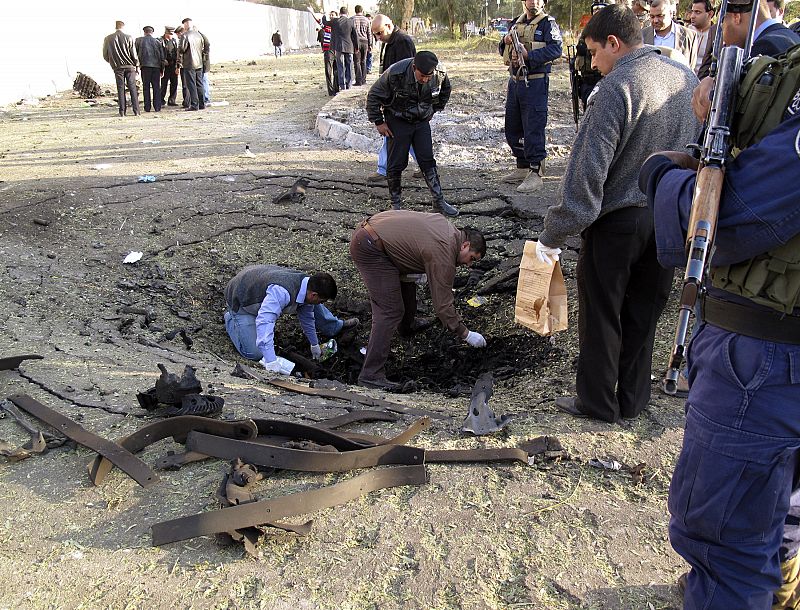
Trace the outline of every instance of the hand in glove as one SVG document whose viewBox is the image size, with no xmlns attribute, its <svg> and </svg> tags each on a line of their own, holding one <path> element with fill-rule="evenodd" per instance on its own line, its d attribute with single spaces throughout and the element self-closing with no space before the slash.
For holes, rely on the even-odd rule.
<svg viewBox="0 0 800 610">
<path fill-rule="evenodd" d="M 536 255 L 540 262 L 552 265 L 559 260 L 559 254 L 563 251 L 559 248 L 552 248 L 545 245 L 541 242 L 537 240 L 536 245 Z"/>
<path fill-rule="evenodd" d="M 479 348 L 485 348 L 487 344 L 485 338 L 479 333 L 471 331 L 470 330 L 464 340 L 472 347 Z"/>
<path fill-rule="evenodd" d="M 310 348 L 313 360 L 318 360 L 321 358 L 322 352 L 321 348 L 319 344 L 315 344 L 317 345 L 311 345 L 311 347 Z"/>
</svg>

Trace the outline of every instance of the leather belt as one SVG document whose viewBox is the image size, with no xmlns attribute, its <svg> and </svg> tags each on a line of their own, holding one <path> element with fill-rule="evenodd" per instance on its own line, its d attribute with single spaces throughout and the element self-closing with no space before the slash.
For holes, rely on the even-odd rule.
<svg viewBox="0 0 800 610">
<path fill-rule="evenodd" d="M 800 345 L 800 316 L 786 315 L 772 311 L 754 308 L 706 295 L 701 301 L 703 320 L 728 331 L 772 342 Z"/>
<path fill-rule="evenodd" d="M 527 76 L 516 76 L 512 75 L 511 78 L 516 81 L 533 80 L 543 78 L 549 75 L 545 73 L 537 73 L 535 74 L 530 74 L 526 77 Z"/>
<path fill-rule="evenodd" d="M 367 219 L 361 223 L 361 227 L 369 234 L 376 248 L 381 251 L 385 252 L 385 248 L 381 238 L 378 235 L 369 223 Z"/>
</svg>

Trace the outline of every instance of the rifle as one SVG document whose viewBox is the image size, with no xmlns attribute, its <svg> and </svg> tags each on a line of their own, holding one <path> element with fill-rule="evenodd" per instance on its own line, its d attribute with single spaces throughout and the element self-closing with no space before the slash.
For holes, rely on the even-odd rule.
<svg viewBox="0 0 800 610">
<path fill-rule="evenodd" d="M 579 124 L 579 91 L 581 83 L 581 75 L 576 71 L 575 62 L 577 53 L 575 45 L 568 45 L 567 50 L 568 64 L 570 79 L 571 96 L 573 116 L 577 132 Z"/>
<path fill-rule="evenodd" d="M 524 79 L 526 88 L 529 87 L 528 76 L 528 70 L 526 61 L 528 52 L 525 47 L 521 42 L 515 27 L 512 26 L 510 30 L 510 34 L 512 38 L 513 51 L 516 53 L 517 57 L 516 61 L 511 58 L 511 66 L 515 76 L 521 75 Z M 516 63 L 516 70 L 514 69 Z"/>
<path fill-rule="evenodd" d="M 686 347 L 686 340 L 690 319 L 699 296 L 705 290 L 703 284 L 709 263 L 709 254 L 713 246 L 726 165 L 731 147 L 731 127 L 736 107 L 737 95 L 742 73 L 743 65 L 749 56 L 758 8 L 757 3 L 752 10 L 749 33 L 744 48 L 732 45 L 722 48 L 722 27 L 718 28 L 713 49 L 712 75 L 716 77 L 711 107 L 702 144 L 700 148 L 700 163 L 696 180 L 687 234 L 687 262 L 679 306 L 679 314 L 673 347 L 665 377 L 665 389 L 667 393 L 675 394 Z M 728 0 L 723 0 L 720 10 L 719 24 L 723 20 L 727 11 Z"/>
</svg>

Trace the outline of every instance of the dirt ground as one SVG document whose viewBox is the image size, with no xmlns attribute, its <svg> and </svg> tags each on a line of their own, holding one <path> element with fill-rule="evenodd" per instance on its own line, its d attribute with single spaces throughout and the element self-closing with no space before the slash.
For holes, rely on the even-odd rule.
<svg viewBox="0 0 800 610">
<path fill-rule="evenodd" d="M 667 543 L 667 489 L 682 437 L 683 403 L 654 392 L 650 407 L 637 420 L 615 425 L 570 418 L 556 410 L 551 400 L 572 390 L 576 349 L 574 274 L 576 239 L 562 259 L 571 299 L 570 330 L 546 340 L 513 323 L 513 282 L 476 309 L 465 304 L 476 288 L 517 263 L 525 239 L 536 238 L 547 206 L 553 202 L 574 131 L 563 63 L 552 75 L 548 143 L 551 156 L 543 193 L 523 198 L 498 179 L 512 165 L 502 132 L 505 75 L 494 53 L 438 45 L 455 87 L 450 106 L 434 124 L 438 163 L 449 201 L 462 209 L 456 224 L 480 227 L 490 240 L 487 258 L 475 274 L 459 273 L 456 303 L 471 327 L 487 336 L 488 350 L 471 350 L 436 327 L 409 340 L 395 340 L 389 377 L 418 382 L 418 392 L 388 396 L 393 401 L 445 414 L 413 442 L 424 448 L 510 447 L 539 435 L 556 435 L 572 458 L 535 466 L 430 464 L 428 485 L 388 489 L 313 515 L 312 533 L 305 537 L 267 529 L 256 561 L 236 546 L 221 548 L 211 536 L 152 548 L 150 525 L 215 507 L 214 493 L 227 464 L 213 459 L 161 474 L 161 482 L 145 490 L 116 469 L 100 487 L 93 487 L 85 474 L 91 451 L 63 447 L 18 463 L 0 462 L 0 608 L 513 609 L 664 609 L 680 607 L 675 580 L 686 568 Z M 33 352 L 45 357 L 0 374 L 0 398 L 24 392 L 108 439 L 123 436 L 153 420 L 134 395 L 153 386 L 161 362 L 176 374 L 191 363 L 205 388 L 225 399 L 224 416 L 319 420 L 345 413 L 346 402 L 297 395 L 229 375 L 238 358 L 222 326 L 224 284 L 244 265 L 263 262 L 330 271 L 339 283 L 340 297 L 331 309 L 363 320 L 354 346 L 365 344 L 370 323 L 366 291 L 347 253 L 348 237 L 357 221 L 388 206 L 386 189 L 366 185 L 377 156 L 339 148 L 313 134 L 316 113 L 328 102 L 319 52 L 214 66 L 213 99 L 229 103 L 189 114 L 176 109 L 120 119 L 111 95 L 90 106 L 73 92 L 0 111 L 0 153 L 0 356 Z M 484 370 L 496 373 L 493 409 L 513 419 L 502 433 L 477 439 L 460 433 L 474 379 Z M 260 499 L 313 488 L 354 476 L 283 473 L 269 475 L 255 490 Z M 410 209 L 428 210 L 427 188 L 407 171 L 405 192 Z M 664 316 L 653 371 L 658 376 L 672 338 L 672 316 Z M 627 467 L 646 464 L 643 477 L 590 467 L 592 458 L 615 459 Z M 300 176 L 310 181 L 306 199 L 298 203 L 272 203 Z M 400 422 L 361 425 L 350 430 L 390 436 L 414 420 L 407 416 Z M 307 350 L 293 320 L 280 321 L 280 344 Z M 357 368 L 341 354 L 330 363 L 330 375 L 350 383 Z M 10 417 L 0 421 L 0 438 L 19 445 L 27 438 Z M 362 133 L 372 135 L 359 110 L 364 98 L 355 94 L 347 120 Z M 180 445 L 161 440 L 141 454 L 149 464 Z M 136 264 L 121 263 L 131 250 L 144 253 Z M 422 314 L 430 304 L 425 289 L 420 289 Z M 153 183 L 136 182 L 143 175 L 157 176 Z"/>
</svg>

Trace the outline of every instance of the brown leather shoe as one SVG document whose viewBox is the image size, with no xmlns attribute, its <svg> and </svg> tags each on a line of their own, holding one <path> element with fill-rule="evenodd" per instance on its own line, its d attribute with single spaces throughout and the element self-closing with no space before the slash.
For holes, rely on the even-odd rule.
<svg viewBox="0 0 800 610">
<path fill-rule="evenodd" d="M 382 390 L 390 392 L 395 392 L 399 390 L 401 386 L 398 383 L 392 382 L 385 378 L 381 379 L 365 379 L 359 378 L 358 385 L 363 387 Z"/>
<path fill-rule="evenodd" d="M 587 415 L 580 411 L 577 405 L 577 397 L 571 396 L 566 396 L 562 397 L 555 398 L 555 406 L 561 411 L 578 418 L 587 418 Z"/>
</svg>

